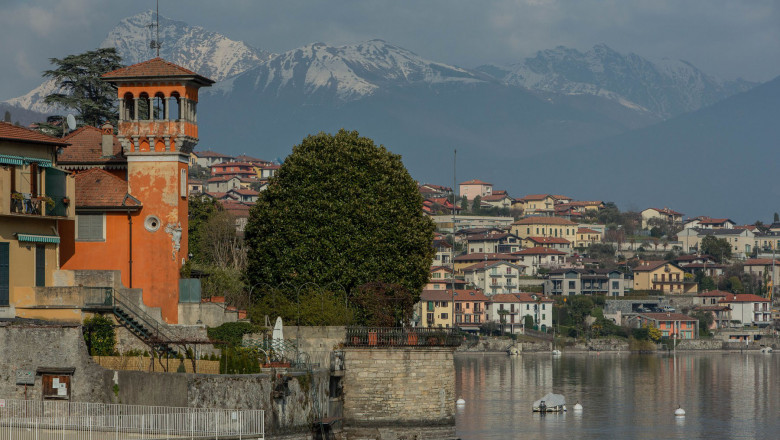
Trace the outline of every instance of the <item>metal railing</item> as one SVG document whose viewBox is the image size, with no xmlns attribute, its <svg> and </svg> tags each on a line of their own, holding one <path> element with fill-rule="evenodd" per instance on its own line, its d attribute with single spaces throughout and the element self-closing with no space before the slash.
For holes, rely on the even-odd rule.
<svg viewBox="0 0 780 440">
<path fill-rule="evenodd" d="M 383 347 L 456 347 L 460 345 L 463 338 L 456 329 L 389 327 L 361 327 L 351 326 L 346 328 L 346 340 L 344 345 L 348 347 L 369 347 L 374 348 Z"/>
<path fill-rule="evenodd" d="M 0 399 L 0 438 L 45 440 L 52 439 L 96 440 L 141 439 L 210 439 L 227 438 L 250 439 L 264 439 L 264 410 L 209 409 L 71 402 L 55 401 L 9 400 Z"/>
</svg>

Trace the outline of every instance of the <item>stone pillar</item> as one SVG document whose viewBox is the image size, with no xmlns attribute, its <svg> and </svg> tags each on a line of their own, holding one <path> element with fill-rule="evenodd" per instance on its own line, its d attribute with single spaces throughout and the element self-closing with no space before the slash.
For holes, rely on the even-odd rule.
<svg viewBox="0 0 780 440">
<path fill-rule="evenodd" d="M 164 99 L 164 118 L 167 122 L 170 118 L 170 110 L 171 98 L 169 97 Z"/>
<path fill-rule="evenodd" d="M 134 110 L 133 120 L 136 121 L 138 120 L 139 110 L 139 98 L 133 98 L 134 102 L 134 106 L 133 110 Z"/>
<path fill-rule="evenodd" d="M 119 114 L 118 121 L 120 122 L 124 121 L 125 112 L 124 99 L 125 98 L 119 98 L 118 101 L 118 106 Z"/>
</svg>

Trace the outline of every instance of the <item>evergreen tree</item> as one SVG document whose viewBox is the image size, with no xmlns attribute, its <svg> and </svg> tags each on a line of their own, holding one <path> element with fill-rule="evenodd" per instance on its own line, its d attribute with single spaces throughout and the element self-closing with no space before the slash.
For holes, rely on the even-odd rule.
<svg viewBox="0 0 780 440">
<path fill-rule="evenodd" d="M 472 208 L 472 212 L 476 213 L 480 211 L 481 207 L 481 196 L 477 195 L 474 199 L 473 201 Z"/>
<path fill-rule="evenodd" d="M 260 284 L 283 287 L 288 295 L 297 295 L 296 287 L 315 284 L 322 290 L 329 289 L 344 295 L 368 283 L 376 282 L 396 284 L 411 291 L 415 303 L 428 277 L 434 251 L 432 246 L 434 225 L 422 212 L 422 199 L 415 182 L 407 172 L 400 157 L 353 131 L 340 130 L 336 135 L 322 133 L 308 137 L 295 147 L 252 210 L 245 232 L 249 251 L 246 275 L 249 285 Z"/>
<path fill-rule="evenodd" d="M 57 67 L 44 72 L 43 77 L 54 79 L 62 92 L 53 93 L 45 97 L 44 102 L 73 110 L 78 113 L 77 117 L 80 123 L 97 127 L 108 121 L 116 126 L 118 114 L 115 106 L 116 96 L 116 87 L 112 84 L 101 79 L 101 75 L 122 67 L 121 58 L 117 53 L 115 48 L 102 48 L 76 55 L 69 55 L 61 59 L 51 57 L 50 62 Z"/>
<path fill-rule="evenodd" d="M 4 122 L 6 122 L 10 123 L 12 118 L 11 115 L 10 111 L 6 110 L 4 114 Z"/>
</svg>

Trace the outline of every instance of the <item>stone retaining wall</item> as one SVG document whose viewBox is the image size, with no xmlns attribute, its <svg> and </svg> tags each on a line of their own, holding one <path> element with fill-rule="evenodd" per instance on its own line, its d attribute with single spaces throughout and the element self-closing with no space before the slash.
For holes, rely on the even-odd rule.
<svg viewBox="0 0 780 440">
<path fill-rule="evenodd" d="M 432 425 L 455 425 L 455 374 L 452 348 L 423 348 L 372 349 L 368 348 L 344 348 L 345 369 L 344 382 L 344 422 L 347 427 L 408 427 Z"/>
</svg>

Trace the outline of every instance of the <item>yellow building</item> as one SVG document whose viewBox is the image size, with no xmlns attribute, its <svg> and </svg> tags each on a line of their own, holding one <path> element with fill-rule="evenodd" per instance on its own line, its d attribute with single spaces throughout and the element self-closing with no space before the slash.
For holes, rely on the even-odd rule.
<svg viewBox="0 0 780 440">
<path fill-rule="evenodd" d="M 571 242 L 576 241 L 576 234 L 578 227 L 577 223 L 558 217 L 527 217 L 514 222 L 511 227 L 510 232 L 522 238 L 533 237 L 554 237 L 563 238 Z"/>
<path fill-rule="evenodd" d="M 574 243 L 574 248 L 581 247 L 587 247 L 595 243 L 601 243 L 603 236 L 601 232 L 588 228 L 578 228 L 577 230 L 576 239 Z"/>
<path fill-rule="evenodd" d="M 653 290 L 662 292 L 666 294 L 686 294 L 698 292 L 698 287 L 692 275 L 686 273 L 676 264 L 666 261 L 643 261 L 633 270 L 634 282 L 634 290 Z"/>
<path fill-rule="evenodd" d="M 421 293 L 420 300 L 417 304 L 417 313 L 419 318 L 420 326 L 427 328 L 448 328 L 452 327 L 453 321 L 452 317 L 454 312 L 452 291 L 438 290 L 425 290 Z"/>
<path fill-rule="evenodd" d="M 525 215 L 541 213 L 552 213 L 554 210 L 554 206 L 557 202 L 556 198 L 552 195 L 546 194 L 536 194 L 532 195 L 528 195 L 512 203 L 513 209 L 521 208 Z"/>
<path fill-rule="evenodd" d="M 75 192 L 74 180 L 69 174 L 56 168 L 57 149 L 68 147 L 68 142 L 7 123 L 0 122 L 0 317 L 14 317 L 14 297 L 31 296 L 34 287 L 53 285 L 53 272 L 59 269 L 59 232 L 62 222 L 75 222 L 74 198 Z"/>
</svg>

